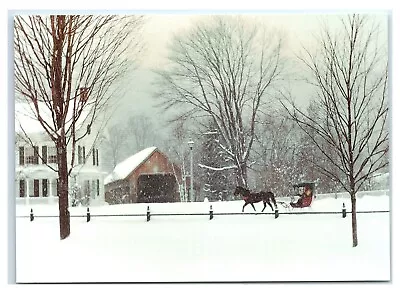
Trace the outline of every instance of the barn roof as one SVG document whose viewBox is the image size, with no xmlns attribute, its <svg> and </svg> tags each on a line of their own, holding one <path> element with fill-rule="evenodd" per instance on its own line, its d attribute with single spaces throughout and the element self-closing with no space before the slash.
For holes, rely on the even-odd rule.
<svg viewBox="0 0 400 294">
<path fill-rule="evenodd" d="M 105 178 L 104 183 L 105 184 L 115 181 L 124 179 L 135 170 L 151 156 L 158 147 L 149 147 L 131 156 L 120 163 L 116 165 L 113 171 Z"/>
</svg>

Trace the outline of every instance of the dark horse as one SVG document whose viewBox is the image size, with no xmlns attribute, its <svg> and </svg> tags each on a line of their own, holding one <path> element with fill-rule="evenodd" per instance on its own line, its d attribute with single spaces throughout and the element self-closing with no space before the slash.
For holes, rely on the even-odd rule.
<svg viewBox="0 0 400 294">
<path fill-rule="evenodd" d="M 254 207 L 253 203 L 257 203 L 261 201 L 263 201 L 264 206 L 262 210 L 262 213 L 266 207 L 266 202 L 271 208 L 273 212 L 274 210 L 270 201 L 272 200 L 273 204 L 277 210 L 277 206 L 274 194 L 270 191 L 266 192 L 262 191 L 258 192 L 249 192 L 251 191 L 240 186 L 237 186 L 234 192 L 235 196 L 239 194 L 242 196 L 245 203 L 242 208 L 242 212 L 244 212 L 244 207 L 248 204 L 250 203 L 255 211 L 256 211 L 255 207 Z"/>
</svg>

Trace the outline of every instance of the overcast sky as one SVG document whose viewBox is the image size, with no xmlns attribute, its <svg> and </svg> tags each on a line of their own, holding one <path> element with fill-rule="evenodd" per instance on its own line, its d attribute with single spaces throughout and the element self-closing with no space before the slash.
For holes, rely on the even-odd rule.
<svg viewBox="0 0 400 294">
<path fill-rule="evenodd" d="M 154 106 L 155 103 L 152 97 L 154 88 L 153 83 L 155 75 L 150 71 L 155 68 L 162 68 L 165 64 L 168 53 L 168 45 L 174 34 L 180 34 L 191 28 L 194 23 L 205 18 L 203 14 L 146 14 L 147 20 L 144 27 L 143 36 L 146 47 L 143 51 L 140 57 L 140 64 L 138 68 L 127 77 L 128 81 L 127 87 L 119 108 L 118 113 L 123 114 L 114 116 L 112 122 L 117 121 L 131 114 L 140 113 L 145 113 L 150 116 L 154 116 L 156 122 L 163 122 L 163 118 L 157 113 L 157 109 Z M 300 52 L 302 43 L 308 48 L 314 37 L 312 36 L 319 32 L 321 21 L 326 19 L 332 26 L 339 25 L 338 15 L 344 15 L 333 12 L 328 14 L 313 14 L 307 13 L 279 14 L 275 13 L 265 14 L 243 14 L 244 17 L 273 29 L 283 31 L 285 35 L 286 48 L 291 56 Z M 387 34 L 387 24 L 388 18 L 385 12 L 379 11 L 373 17 L 381 24 L 384 35 Z M 296 89 L 296 92 L 307 91 L 303 89 Z"/>
<path fill-rule="evenodd" d="M 148 14 L 144 32 L 145 42 L 149 45 L 143 56 L 143 62 L 142 66 L 148 68 L 161 65 L 167 54 L 167 45 L 174 34 L 178 34 L 190 29 L 194 23 L 207 17 L 201 14 Z M 300 44 L 311 40 L 313 34 L 317 33 L 320 26 L 320 21 L 324 19 L 328 21 L 334 26 L 339 24 L 338 16 L 343 15 L 336 12 L 322 14 L 303 13 L 281 14 L 275 13 L 265 14 L 242 14 L 241 16 L 251 21 L 259 22 L 269 28 L 278 30 L 282 30 L 286 33 L 287 40 L 294 51 L 300 48 Z M 381 22 L 382 26 L 386 26 L 387 18 L 387 14 L 383 12 L 379 12 L 374 15 L 377 21 Z"/>
</svg>

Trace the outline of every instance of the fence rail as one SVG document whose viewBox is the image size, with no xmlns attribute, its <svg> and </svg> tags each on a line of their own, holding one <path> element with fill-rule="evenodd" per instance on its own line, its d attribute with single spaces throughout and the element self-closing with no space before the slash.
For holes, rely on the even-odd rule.
<svg viewBox="0 0 400 294">
<path fill-rule="evenodd" d="M 352 213 L 352 211 L 347 211 L 344 206 L 341 211 L 303 211 L 279 212 L 279 209 L 272 212 L 214 212 L 211 205 L 209 212 L 205 213 L 150 213 L 150 206 L 147 207 L 147 212 L 142 214 L 91 214 L 89 208 L 87 208 L 87 213 L 80 215 L 71 215 L 69 216 L 75 218 L 79 217 L 86 218 L 88 223 L 93 217 L 146 217 L 149 222 L 152 216 L 207 216 L 208 214 L 210 220 L 212 220 L 214 216 L 241 215 L 274 215 L 276 219 L 281 215 L 303 215 L 307 214 L 312 215 L 319 215 L 324 214 L 328 215 L 337 214 L 341 214 L 344 219 L 348 213 Z M 29 218 L 32 222 L 36 218 L 57 218 L 59 215 L 34 215 L 32 208 L 29 216 L 15 216 L 18 218 Z M 372 213 L 389 213 L 389 210 L 373 210 L 369 211 L 357 211 L 357 214 Z"/>
<path fill-rule="evenodd" d="M 204 216 L 209 215 L 209 213 L 152 213 L 151 216 Z M 91 214 L 91 217 L 145 217 L 147 214 Z M 221 216 L 226 215 L 274 215 L 274 213 L 254 212 L 245 213 L 237 212 L 223 212 L 221 213 L 213 213 L 214 216 L 221 215 Z M 336 212 L 329 211 L 325 212 L 279 212 L 279 215 L 293 215 L 314 214 L 342 214 L 342 212 Z M 361 214 L 368 213 L 389 213 L 389 210 L 378 210 L 376 211 L 358 211 L 357 213 Z M 57 215 L 35 215 L 35 218 L 39 217 L 40 218 L 45 218 L 60 217 Z M 88 215 L 70 215 L 71 218 L 78 217 L 85 217 Z M 22 216 L 20 215 L 15 218 L 28 218 L 31 216 L 27 215 Z M 351 211 L 347 211 L 347 213 L 352 213 Z"/>
</svg>

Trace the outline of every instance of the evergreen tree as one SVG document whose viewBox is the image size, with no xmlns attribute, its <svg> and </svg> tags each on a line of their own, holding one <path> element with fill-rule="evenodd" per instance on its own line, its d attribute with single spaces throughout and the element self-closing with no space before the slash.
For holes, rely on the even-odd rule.
<svg viewBox="0 0 400 294">
<path fill-rule="evenodd" d="M 235 184 L 234 174 L 235 170 L 226 166 L 228 159 L 225 158 L 225 153 L 220 146 L 219 139 L 220 136 L 217 131 L 212 128 L 213 124 L 211 123 L 209 128 L 211 131 L 202 132 L 203 141 L 201 145 L 200 172 L 200 177 L 203 184 L 203 195 L 209 199 L 209 201 L 229 200 L 231 192 L 230 192 Z"/>
</svg>

